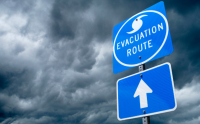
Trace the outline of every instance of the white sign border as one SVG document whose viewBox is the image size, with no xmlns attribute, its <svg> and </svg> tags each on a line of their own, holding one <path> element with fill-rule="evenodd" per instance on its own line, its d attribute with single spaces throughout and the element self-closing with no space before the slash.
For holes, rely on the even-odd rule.
<svg viewBox="0 0 200 124">
<path fill-rule="evenodd" d="M 177 108 L 176 95 L 175 97 L 174 86 L 174 82 L 172 73 L 171 64 L 168 62 L 162 64 L 149 69 L 139 72 L 135 74 L 130 75 L 119 79 L 117 81 L 116 86 L 117 90 L 116 88 L 117 103 L 117 117 L 119 121 L 124 120 L 132 119 L 142 117 L 153 115 L 164 113 L 173 111 Z M 166 110 L 153 113 L 141 115 L 132 117 L 130 117 L 122 119 L 119 118 L 119 114 L 118 105 L 119 107 L 118 98 L 118 82 L 121 80 L 135 75 L 148 71 L 161 66 L 166 65 L 164 64 L 168 64 L 169 66 L 171 78 L 172 82 L 173 90 L 175 105 L 175 107 L 171 109 Z"/>
<path fill-rule="evenodd" d="M 126 21 L 121 27 L 117 33 L 115 37 L 114 43 L 113 46 L 113 53 L 116 60 L 122 65 L 128 67 L 134 67 L 145 63 L 149 61 L 155 56 L 157 55 L 160 50 L 161 50 L 165 43 L 167 39 L 169 30 L 168 22 L 165 16 L 160 12 L 153 10 L 146 10 L 148 11 L 143 11 L 133 16 Z M 158 14 L 163 17 L 164 21 L 165 19 L 166 27 L 166 34 L 162 44 L 158 50 L 157 49 L 156 53 L 154 53 L 151 57 L 144 61 L 137 64 L 126 64 L 120 61 L 117 57 L 115 53 L 115 46 L 116 40 L 118 36 L 118 35 L 121 30 L 126 24 L 128 22 L 133 18 L 138 15 L 146 12 L 153 12 Z"/>
</svg>

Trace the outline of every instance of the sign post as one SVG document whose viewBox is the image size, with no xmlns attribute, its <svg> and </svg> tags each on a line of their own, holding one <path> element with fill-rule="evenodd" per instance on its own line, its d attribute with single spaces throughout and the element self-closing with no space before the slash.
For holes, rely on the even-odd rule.
<svg viewBox="0 0 200 124">
<path fill-rule="evenodd" d="M 154 60 L 168 55 L 173 52 L 173 47 L 164 5 L 164 1 L 162 1 L 142 11 L 122 22 L 116 25 L 113 29 L 113 73 L 118 73 L 124 71 L 133 67 L 139 66 L 139 72 L 135 74 L 119 79 L 116 84 L 117 100 L 117 114 L 118 120 L 124 120 L 136 118 L 143 117 L 143 124 L 150 124 L 150 115 L 153 115 L 173 111 L 175 110 L 177 106 L 174 93 L 174 85 L 171 67 L 170 63 L 165 63 L 155 67 L 145 70 L 145 63 L 149 62 Z"/>
<path fill-rule="evenodd" d="M 150 124 L 150 117 L 148 116 L 146 116 L 142 118 L 143 124 Z M 139 72 L 140 72 L 144 70 L 145 70 L 145 64 L 141 64 L 143 65 L 139 65 Z M 143 110 L 144 115 L 145 114 L 145 110 Z M 142 78 L 142 75 L 141 76 Z"/>
</svg>

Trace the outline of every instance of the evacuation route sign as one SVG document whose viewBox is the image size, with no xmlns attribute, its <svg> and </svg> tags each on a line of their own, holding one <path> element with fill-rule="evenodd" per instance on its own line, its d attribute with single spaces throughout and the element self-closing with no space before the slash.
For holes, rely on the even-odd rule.
<svg viewBox="0 0 200 124">
<path fill-rule="evenodd" d="M 173 52 L 173 48 L 170 34 L 169 27 L 166 15 L 164 4 L 162 1 L 158 3 L 137 14 L 122 22 L 117 25 L 113 28 L 113 71 L 114 73 L 118 73 L 120 72 L 128 69 L 148 62 L 165 56 L 170 54 Z"/>
<path fill-rule="evenodd" d="M 154 67 L 126 77 L 122 78 L 118 80 L 116 85 L 117 89 L 116 88 L 117 94 L 117 116 L 119 120 L 124 120 L 141 117 L 153 115 L 167 112 L 174 111 L 175 110 L 177 106 L 175 97 L 174 92 L 174 85 L 171 67 L 170 63 L 164 63 L 164 64 Z M 145 115 L 143 112 L 145 109 Z M 140 76 L 142 73 L 142 77 Z"/>
</svg>

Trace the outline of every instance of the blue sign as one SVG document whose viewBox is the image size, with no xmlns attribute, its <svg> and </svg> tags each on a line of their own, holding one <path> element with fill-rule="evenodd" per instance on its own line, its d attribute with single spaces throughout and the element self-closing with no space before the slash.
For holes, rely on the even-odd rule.
<svg viewBox="0 0 200 124">
<path fill-rule="evenodd" d="M 120 72 L 128 69 L 148 62 L 165 56 L 171 54 L 173 51 L 172 41 L 171 38 L 167 19 L 164 4 L 163 2 L 160 2 L 156 4 L 122 22 L 114 27 L 113 32 L 113 71 L 114 73 L 118 73 Z"/>
<path fill-rule="evenodd" d="M 126 77 L 118 80 L 117 83 L 117 112 L 118 118 L 119 120 L 123 120 L 141 117 L 153 115 L 167 112 L 174 111 L 175 110 L 177 106 L 175 97 L 174 92 L 174 84 L 173 80 L 171 67 L 170 63 L 165 63 L 163 64 L 144 71 Z M 145 109 L 145 115 L 143 112 Z M 142 78 L 141 76 L 142 73 Z"/>
</svg>

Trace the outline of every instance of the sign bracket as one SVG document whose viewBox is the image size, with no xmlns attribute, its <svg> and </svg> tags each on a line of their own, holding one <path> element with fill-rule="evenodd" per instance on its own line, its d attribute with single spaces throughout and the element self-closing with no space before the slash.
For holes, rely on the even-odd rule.
<svg viewBox="0 0 200 124">
<path fill-rule="evenodd" d="M 143 124 L 150 124 L 150 116 L 145 116 L 147 117 L 143 117 L 142 122 L 143 120 Z"/>
</svg>

